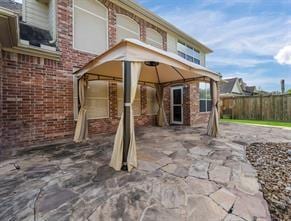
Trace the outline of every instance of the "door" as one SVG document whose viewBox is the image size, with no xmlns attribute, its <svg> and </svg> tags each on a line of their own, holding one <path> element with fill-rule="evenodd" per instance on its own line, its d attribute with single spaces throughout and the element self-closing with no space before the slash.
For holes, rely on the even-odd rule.
<svg viewBox="0 0 291 221">
<path fill-rule="evenodd" d="M 178 86 L 176 87 L 172 87 L 171 90 L 171 123 L 176 124 L 183 124 L 183 86 Z"/>
</svg>

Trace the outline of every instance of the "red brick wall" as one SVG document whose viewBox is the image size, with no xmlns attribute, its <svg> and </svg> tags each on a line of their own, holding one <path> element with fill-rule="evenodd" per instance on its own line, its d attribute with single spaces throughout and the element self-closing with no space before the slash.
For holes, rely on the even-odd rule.
<svg viewBox="0 0 291 221">
<path fill-rule="evenodd" d="M 92 59 L 94 55 L 78 51 L 73 49 L 72 40 L 72 0 L 59 0 L 57 10 L 57 18 L 58 47 L 61 53 L 61 57 L 59 62 L 51 60 L 13 53 L 3 52 L 3 64 L 1 64 L 2 73 L 1 77 L 3 82 L 3 105 L 1 105 L 1 128 L 3 128 L 2 139 L 1 143 L 4 147 L 23 146 L 55 141 L 59 139 L 72 138 L 73 136 L 75 124 L 73 117 L 73 88 L 72 75 L 73 69 L 80 67 Z M 89 134 L 115 131 L 119 121 L 117 116 L 116 87 L 114 83 L 110 83 L 110 117 L 106 119 L 89 120 Z M 154 27 L 133 15 L 107 1 L 102 0 L 103 4 L 108 7 L 109 19 L 109 37 L 110 47 L 116 43 L 116 13 L 123 13 L 137 20 L 143 30 L 147 27 L 151 27 L 162 33 L 165 42 L 166 40 L 166 34 L 159 29 Z M 146 125 L 155 123 L 155 117 L 146 115 L 146 89 L 142 89 L 142 115 L 136 118 L 136 125 Z M 145 31 L 141 31 L 141 39 L 145 40 Z"/>
<path fill-rule="evenodd" d="M 183 91 L 183 124 L 185 125 L 189 125 L 193 126 L 199 124 L 203 124 L 208 122 L 209 114 L 210 113 L 205 113 L 199 112 L 199 81 L 195 81 L 190 83 L 184 84 Z M 171 115 L 170 111 L 171 109 L 171 105 L 170 90 L 171 86 L 169 86 L 165 88 L 164 101 L 165 110 L 167 118 L 169 123 L 171 123 Z M 174 85 L 177 86 L 181 86 L 181 84 L 179 85 Z"/>
<path fill-rule="evenodd" d="M 92 59 L 94 55 L 88 53 L 84 53 L 73 49 L 72 5 L 72 0 L 58 0 L 57 11 L 57 42 L 58 48 L 61 54 L 60 61 L 56 61 L 25 55 L 6 52 L 2 52 L 0 75 L 2 84 L 2 99 L 0 100 L 1 108 L 0 116 L 2 121 L 0 129 L 1 145 L 7 148 L 17 146 L 25 146 L 51 142 L 55 142 L 60 139 L 71 139 L 73 136 L 75 124 L 73 117 L 73 88 L 72 73 L 75 68 L 79 68 Z M 162 34 L 164 50 L 167 46 L 166 33 L 158 28 L 117 6 L 107 0 L 100 0 L 108 8 L 109 22 L 109 46 L 116 44 L 116 13 L 120 13 L 125 14 L 131 17 L 139 23 L 141 28 L 141 39 L 145 40 L 146 36 L 145 27 L 153 28 Z M 112 132 L 116 130 L 119 120 L 117 116 L 117 98 L 116 83 L 110 82 L 110 111 L 108 119 L 89 120 L 89 133 L 92 137 L 93 133 Z M 135 119 L 137 126 L 154 124 L 156 120 L 154 116 L 147 115 L 146 110 L 146 88 L 142 86 L 141 97 L 142 114 Z M 193 123 L 191 117 L 195 115 L 189 100 L 186 104 L 187 124 Z M 169 117 L 169 93 L 165 101 L 167 113 Z M 189 97 L 189 93 L 186 90 L 184 96 Z"/>
</svg>

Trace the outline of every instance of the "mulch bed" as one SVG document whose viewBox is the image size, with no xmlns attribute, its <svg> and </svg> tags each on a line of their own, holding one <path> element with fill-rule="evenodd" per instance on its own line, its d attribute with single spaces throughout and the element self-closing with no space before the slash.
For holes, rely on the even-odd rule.
<svg viewBox="0 0 291 221">
<path fill-rule="evenodd" d="M 247 147 L 247 156 L 252 165 L 255 167 L 258 173 L 258 179 L 262 186 L 262 190 L 265 198 L 268 202 L 272 220 L 277 221 L 287 221 L 291 221 L 291 155 L 288 155 L 288 150 L 291 151 L 291 143 L 254 143 Z"/>
</svg>

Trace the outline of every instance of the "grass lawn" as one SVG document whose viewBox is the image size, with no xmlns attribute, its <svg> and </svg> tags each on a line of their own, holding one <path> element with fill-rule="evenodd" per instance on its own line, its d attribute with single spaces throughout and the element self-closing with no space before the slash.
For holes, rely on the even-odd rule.
<svg viewBox="0 0 291 221">
<path fill-rule="evenodd" d="M 287 122 L 271 121 L 254 120 L 245 120 L 229 119 L 220 119 L 221 122 L 235 123 L 246 124 L 253 124 L 269 126 L 273 126 L 286 127 L 291 128 L 291 122 Z"/>
</svg>

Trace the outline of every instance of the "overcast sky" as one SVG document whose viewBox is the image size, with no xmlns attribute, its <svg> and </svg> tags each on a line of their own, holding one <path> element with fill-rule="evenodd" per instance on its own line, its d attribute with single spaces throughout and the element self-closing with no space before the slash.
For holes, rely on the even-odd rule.
<svg viewBox="0 0 291 221">
<path fill-rule="evenodd" d="M 291 0 L 178 0 L 137 0 L 138 2 L 173 24 L 182 30 L 211 48 L 215 52 L 207 57 L 207 66 L 215 71 L 220 72 L 225 77 L 241 77 L 250 85 L 255 85 L 265 90 L 280 90 L 280 80 L 285 79 L 287 87 L 291 89 Z"/>
</svg>

